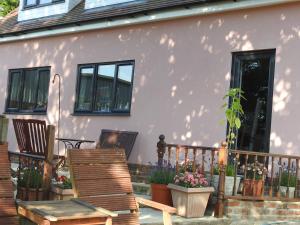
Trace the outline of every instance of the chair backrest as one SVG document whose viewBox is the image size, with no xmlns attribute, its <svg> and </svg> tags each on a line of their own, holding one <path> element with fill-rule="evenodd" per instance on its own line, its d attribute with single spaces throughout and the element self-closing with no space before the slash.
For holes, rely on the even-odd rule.
<svg viewBox="0 0 300 225">
<path fill-rule="evenodd" d="M 102 129 L 101 132 L 100 139 L 99 137 L 100 148 L 112 148 L 125 149 L 126 157 L 128 160 L 129 158 L 132 150 L 135 143 L 136 138 L 138 134 L 138 132 L 128 131 L 110 130 L 106 129 Z"/>
<path fill-rule="evenodd" d="M 125 151 L 120 149 L 117 151 L 114 149 L 94 149 L 88 150 L 86 149 L 82 150 L 70 149 L 68 152 L 68 157 L 73 188 L 76 197 L 97 207 L 101 207 L 111 211 L 122 211 L 125 213 L 119 213 L 119 216 L 113 219 L 113 224 L 132 225 L 138 224 L 137 205 L 134 196 L 129 172 L 126 159 Z"/>
<path fill-rule="evenodd" d="M 46 140 L 46 132 L 47 128 L 46 123 L 44 120 L 22 119 L 13 119 L 13 124 L 15 132 L 18 145 L 20 152 L 34 155 L 38 155 L 47 156 L 46 145 L 47 145 Z"/>
<path fill-rule="evenodd" d="M 8 158 L 8 149 L 7 145 L 0 145 L 0 224 L 18 224 L 18 220 L 16 217 L 17 215 L 15 203 L 13 196 L 13 188 L 11 179 L 10 168 L 10 164 Z"/>
</svg>

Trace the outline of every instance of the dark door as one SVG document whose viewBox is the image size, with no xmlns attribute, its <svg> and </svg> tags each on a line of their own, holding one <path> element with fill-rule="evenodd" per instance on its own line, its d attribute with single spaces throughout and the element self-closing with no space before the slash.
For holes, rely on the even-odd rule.
<svg viewBox="0 0 300 225">
<path fill-rule="evenodd" d="M 237 134 L 237 140 L 234 147 L 241 150 L 246 150 L 260 152 L 269 152 L 270 133 L 271 125 L 272 102 L 273 94 L 274 71 L 275 61 L 275 49 L 270 50 L 238 52 L 233 53 L 231 87 L 240 87 L 244 92 L 245 100 L 240 100 L 245 114 L 242 120 L 242 124 Z"/>
</svg>

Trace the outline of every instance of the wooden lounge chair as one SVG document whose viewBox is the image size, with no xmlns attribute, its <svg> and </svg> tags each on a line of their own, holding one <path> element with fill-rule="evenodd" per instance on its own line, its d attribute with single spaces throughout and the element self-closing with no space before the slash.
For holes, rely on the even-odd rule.
<svg viewBox="0 0 300 225">
<path fill-rule="evenodd" d="M 19 224 L 19 220 L 17 216 L 17 213 L 15 203 L 13 196 L 13 187 L 11 179 L 10 168 L 10 164 L 8 158 L 8 148 L 6 144 L 4 145 L 0 145 L 0 224 L 3 225 L 15 225 Z"/>
<path fill-rule="evenodd" d="M 123 149 L 125 150 L 127 161 L 129 158 L 132 150 L 135 143 L 136 138 L 138 134 L 138 132 L 130 131 L 121 131 L 117 130 L 101 129 L 101 134 L 99 138 L 99 144 L 96 146 L 100 148 L 110 149 L 115 148 L 119 149 Z"/>
<path fill-rule="evenodd" d="M 68 149 L 68 157 L 73 187 L 76 197 L 96 207 L 100 207 L 112 211 L 118 211 L 119 216 L 113 219 L 113 225 L 135 225 L 139 224 L 138 213 L 138 203 L 163 211 L 163 220 L 165 225 L 172 225 L 170 213 L 176 213 L 176 209 L 172 207 L 141 198 L 136 198 L 133 193 L 131 181 L 124 150 L 106 149 L 95 149 L 78 151 L 74 149 Z"/>
</svg>

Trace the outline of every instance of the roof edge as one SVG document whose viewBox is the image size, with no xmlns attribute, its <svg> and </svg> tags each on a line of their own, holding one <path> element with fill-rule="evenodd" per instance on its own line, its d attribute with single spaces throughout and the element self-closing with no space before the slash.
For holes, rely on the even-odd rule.
<svg viewBox="0 0 300 225">
<path fill-rule="evenodd" d="M 242 0 L 235 2 L 219 2 L 206 5 L 194 6 L 189 8 L 175 9 L 166 10 L 153 13 L 150 15 L 143 15 L 131 18 L 123 18 L 117 19 L 113 21 L 100 21 L 88 24 L 73 26 L 65 28 L 57 28 L 52 30 L 40 31 L 33 31 L 30 33 L 19 35 L 8 36 L 0 38 L 0 43 L 5 43 L 47 37 L 65 35 L 75 33 L 119 27 L 163 21 L 171 20 L 190 17 L 202 15 L 206 15 L 239 10 L 271 6 L 289 3 L 293 3 L 300 2 L 300 0 L 261 0 L 259 1 L 255 0 Z"/>
</svg>

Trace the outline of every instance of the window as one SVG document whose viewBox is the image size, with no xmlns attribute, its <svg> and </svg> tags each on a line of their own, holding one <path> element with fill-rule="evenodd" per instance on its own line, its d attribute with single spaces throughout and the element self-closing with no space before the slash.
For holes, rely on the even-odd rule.
<svg viewBox="0 0 300 225">
<path fill-rule="evenodd" d="M 57 3 L 64 2 L 64 0 L 24 0 L 24 6 L 25 8 L 30 7 L 35 7 L 45 5 L 53 4 Z"/>
<path fill-rule="evenodd" d="M 27 113 L 45 113 L 47 109 L 48 95 L 48 91 L 50 76 L 50 70 L 49 66 L 44 68 L 20 69 L 9 70 L 9 76 L 8 95 L 6 105 L 6 112 Z"/>
<path fill-rule="evenodd" d="M 100 114 L 123 113 L 127 114 L 130 112 L 132 91 L 134 67 L 134 61 L 122 61 L 124 62 L 110 63 L 96 64 L 80 65 L 78 71 L 77 90 L 75 108 L 75 113 L 89 113 Z"/>
</svg>

